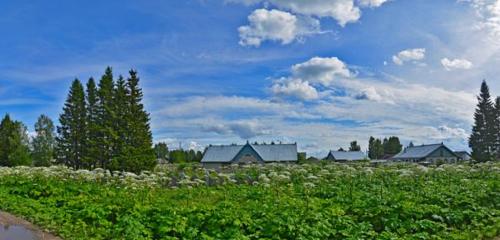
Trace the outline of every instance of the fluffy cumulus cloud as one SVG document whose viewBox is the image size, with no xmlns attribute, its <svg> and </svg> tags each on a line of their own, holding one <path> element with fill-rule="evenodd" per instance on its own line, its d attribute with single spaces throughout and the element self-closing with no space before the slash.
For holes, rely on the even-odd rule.
<svg viewBox="0 0 500 240">
<path fill-rule="evenodd" d="M 318 57 L 314 57 L 307 61 L 291 66 L 291 76 L 281 78 L 275 81 L 271 88 L 272 93 L 278 96 L 289 96 L 304 100 L 309 100 L 318 99 L 321 95 L 315 87 L 330 87 L 337 81 L 350 78 L 353 74 L 345 63 L 335 57 L 326 58 Z"/>
<path fill-rule="evenodd" d="M 300 16 L 296 16 L 288 12 L 277 10 L 257 9 L 248 17 L 249 25 L 245 26 L 242 26 L 238 29 L 240 37 L 240 45 L 247 46 L 260 46 L 263 41 L 267 40 L 280 42 L 283 44 L 288 44 L 298 39 L 299 40 L 308 35 L 315 34 L 320 32 L 320 24 L 318 20 L 312 18 Z"/>
<path fill-rule="evenodd" d="M 251 5 L 261 3 L 268 7 L 272 7 L 277 8 L 272 10 L 260 9 L 255 10 L 248 18 L 250 24 L 239 28 L 240 40 L 240 45 L 246 45 L 259 46 L 262 41 L 268 40 L 279 41 L 284 44 L 291 43 L 296 39 L 308 35 L 320 33 L 320 22 L 317 18 L 331 18 L 337 21 L 338 24 L 343 27 L 347 24 L 356 22 L 361 18 L 361 7 L 379 7 L 388 0 L 288 0 L 225 0 L 228 2 L 242 3 L 246 5 Z"/>
<path fill-rule="evenodd" d="M 466 59 L 452 59 L 445 58 L 441 59 L 441 65 L 448 71 L 450 71 L 460 69 L 468 69 L 472 68 L 473 64 L 469 61 Z"/>
<path fill-rule="evenodd" d="M 407 49 L 400 52 L 392 57 L 393 62 L 398 65 L 403 65 L 404 63 L 409 61 L 413 62 L 417 62 L 424 59 L 425 57 L 426 49 L 424 48 L 416 48 L 414 49 Z"/>
<path fill-rule="evenodd" d="M 278 80 L 277 80 L 271 88 L 272 93 L 278 96 L 290 96 L 305 100 L 311 100 L 318 99 L 319 95 L 316 89 L 309 84 L 309 82 L 298 79 L 289 79 L 283 78 Z"/>
<path fill-rule="evenodd" d="M 292 73 L 294 78 L 298 78 L 312 83 L 318 83 L 322 85 L 327 86 L 331 85 L 336 79 L 343 78 L 347 78 L 351 77 L 351 73 L 346 64 L 340 60 L 336 57 L 324 58 L 318 57 L 314 57 L 309 60 L 303 63 L 297 64 L 292 67 Z"/>
</svg>

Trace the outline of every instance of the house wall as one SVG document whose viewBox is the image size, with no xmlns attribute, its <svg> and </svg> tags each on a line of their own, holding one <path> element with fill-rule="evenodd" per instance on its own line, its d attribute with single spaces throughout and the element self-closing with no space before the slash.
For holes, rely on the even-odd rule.
<svg viewBox="0 0 500 240">
<path fill-rule="evenodd" d="M 455 163 L 459 160 L 457 156 L 452 152 L 443 146 L 439 148 L 435 150 L 435 151 L 425 158 L 425 161 L 435 163 L 439 161 L 443 161 L 447 163 Z"/>
</svg>

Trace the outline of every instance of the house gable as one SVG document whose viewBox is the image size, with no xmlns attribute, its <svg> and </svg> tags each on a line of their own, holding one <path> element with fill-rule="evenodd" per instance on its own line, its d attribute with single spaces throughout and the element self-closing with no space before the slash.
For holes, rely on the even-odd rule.
<svg viewBox="0 0 500 240">
<path fill-rule="evenodd" d="M 456 154 L 445 146 L 443 145 L 425 157 L 432 158 L 441 158 L 439 157 L 445 158 L 449 158 L 458 157 Z"/>
<path fill-rule="evenodd" d="M 236 155 L 232 160 L 231 163 L 263 163 L 264 161 L 262 158 L 255 150 L 250 144 L 245 144 L 242 148 Z"/>
</svg>

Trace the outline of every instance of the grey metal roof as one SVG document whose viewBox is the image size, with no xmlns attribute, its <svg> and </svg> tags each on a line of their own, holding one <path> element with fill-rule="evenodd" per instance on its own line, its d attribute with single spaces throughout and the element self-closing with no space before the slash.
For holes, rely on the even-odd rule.
<svg viewBox="0 0 500 240">
<path fill-rule="evenodd" d="M 336 160 L 345 160 L 349 161 L 358 160 L 364 160 L 366 157 L 364 153 L 360 151 L 330 151 L 330 153 L 335 159 Z"/>
<path fill-rule="evenodd" d="M 278 144 L 272 145 L 268 144 L 264 145 L 254 145 L 252 144 L 250 145 L 264 161 L 268 162 L 291 161 L 297 161 L 297 144 Z M 214 162 L 227 163 L 231 162 L 240 151 L 245 145 L 224 145 L 220 146 L 209 146 L 206 151 L 201 162 L 204 163 Z"/>
<path fill-rule="evenodd" d="M 297 144 L 276 144 L 274 145 L 251 145 L 264 161 L 274 162 L 281 161 L 297 161 Z"/>
<path fill-rule="evenodd" d="M 429 155 L 441 147 L 446 147 L 442 144 L 432 144 L 430 145 L 423 145 L 411 147 L 409 147 L 404 150 L 393 157 L 395 159 L 418 159 L 427 157 Z"/>
<path fill-rule="evenodd" d="M 242 145 L 227 145 L 225 146 L 209 146 L 205 152 L 201 162 L 229 162 L 233 160 L 233 159 L 243 147 Z"/>
</svg>

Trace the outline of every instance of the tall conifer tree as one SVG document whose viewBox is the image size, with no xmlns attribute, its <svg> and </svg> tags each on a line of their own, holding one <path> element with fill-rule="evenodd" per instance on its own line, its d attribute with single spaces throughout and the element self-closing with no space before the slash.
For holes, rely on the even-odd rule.
<svg viewBox="0 0 500 240">
<path fill-rule="evenodd" d="M 86 135 L 86 119 L 85 96 L 83 86 L 79 80 L 75 79 L 72 84 L 65 104 L 63 108 L 63 113 L 59 116 L 60 125 L 57 129 L 58 134 L 57 138 L 58 160 L 63 163 L 76 169 L 80 169 L 83 165 Z"/>
<path fill-rule="evenodd" d="M 486 81 L 483 81 L 481 87 L 480 94 L 478 97 L 478 104 L 474 116 L 474 124 L 471 135 L 469 139 L 469 145 L 472 149 L 472 157 L 476 160 L 481 162 L 486 161 L 492 160 L 494 158 L 495 148 L 495 126 L 495 119 L 494 108 Z"/>
<path fill-rule="evenodd" d="M 127 80 L 129 111 L 127 121 L 130 137 L 128 147 L 126 151 L 127 155 L 125 166 L 126 170 L 133 171 L 137 171 L 140 169 L 151 169 L 155 166 L 156 161 L 152 145 L 152 135 L 149 123 L 150 120 L 149 115 L 145 110 L 142 101 L 143 95 L 142 90 L 139 86 L 139 79 L 136 71 L 132 70 L 129 72 L 130 76 Z"/>
<path fill-rule="evenodd" d="M 100 80 L 99 85 L 98 94 L 98 118 L 99 138 L 97 139 L 99 148 L 99 167 L 106 169 L 108 168 L 108 165 L 113 157 L 113 151 L 114 145 L 117 137 L 113 125 L 114 125 L 113 121 L 116 119 L 115 114 L 115 109 L 113 97 L 114 91 L 114 83 L 112 69 L 109 67 L 107 67 L 104 74 Z"/>
<path fill-rule="evenodd" d="M 100 151 L 99 139 L 100 135 L 99 120 L 100 113 L 98 93 L 97 87 L 94 79 L 90 78 L 86 85 L 86 117 L 87 131 L 85 145 L 85 156 L 84 160 L 86 167 L 91 169 L 96 167 L 101 160 Z"/>
<path fill-rule="evenodd" d="M 126 151 L 127 147 L 130 143 L 130 139 L 133 137 L 130 133 L 129 128 L 129 121 L 130 105 L 128 99 L 129 91 L 128 91 L 125 79 L 120 75 L 116 83 L 116 86 L 114 90 L 113 98 L 114 112 L 113 129 L 116 135 L 116 140 L 113 147 L 113 156 L 112 163 L 110 168 L 114 170 L 124 170 L 126 162 L 125 161 L 128 153 Z"/>
</svg>

